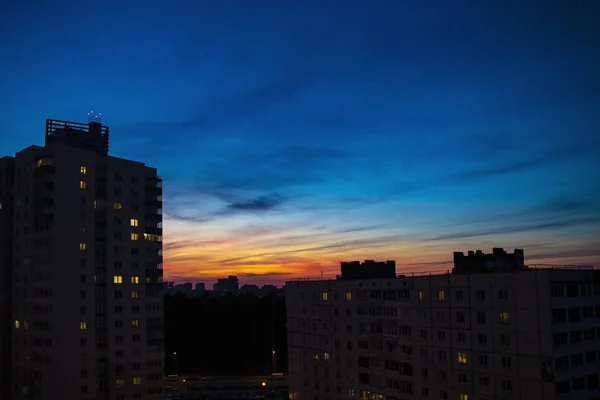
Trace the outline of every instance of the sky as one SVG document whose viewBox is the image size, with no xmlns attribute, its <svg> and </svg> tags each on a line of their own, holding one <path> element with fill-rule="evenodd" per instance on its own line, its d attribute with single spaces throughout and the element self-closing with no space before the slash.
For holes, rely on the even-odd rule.
<svg viewBox="0 0 600 400">
<path fill-rule="evenodd" d="M 527 264 L 600 265 L 600 3 L 593 1 L 437 1 L 287 0 L 135 2 L 25 1 L 8 0 L 0 3 L 0 154 L 11 154 L 31 144 L 43 144 L 45 118 L 85 121 L 89 110 L 103 113 L 103 123 L 111 128 L 111 155 L 139 160 L 158 168 L 164 180 L 164 280 L 211 282 L 234 273 L 243 283 L 278 283 L 299 278 L 336 275 L 340 261 L 395 259 L 398 272 L 445 271 L 452 267 L 452 251 L 524 248 Z"/>
</svg>

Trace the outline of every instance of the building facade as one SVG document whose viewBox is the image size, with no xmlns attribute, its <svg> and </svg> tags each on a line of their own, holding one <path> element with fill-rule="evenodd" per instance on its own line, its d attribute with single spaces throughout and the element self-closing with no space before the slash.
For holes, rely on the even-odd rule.
<svg viewBox="0 0 600 400">
<path fill-rule="evenodd" d="M 93 120 L 86 124 L 65 121 L 47 120 L 45 147 L 31 146 L 17 153 L 14 159 L 14 177 L 12 221 L 12 369 L 12 399 L 92 399 L 105 400 L 162 399 L 164 347 L 162 278 L 162 182 L 155 169 L 140 163 L 108 155 L 108 128 Z"/>
<path fill-rule="evenodd" d="M 11 367 L 11 346 L 12 340 L 11 336 L 12 326 L 12 279 L 13 273 L 12 266 L 13 238 L 12 234 L 13 224 L 13 198 L 14 176 L 14 157 L 2 157 L 0 160 L 0 393 L 11 393 L 11 378 L 12 374 Z"/>
<path fill-rule="evenodd" d="M 525 269 L 520 271 L 412 276 L 375 279 L 348 279 L 287 282 L 286 297 L 288 315 L 289 379 L 291 397 L 300 400 L 354 399 L 426 399 L 479 400 L 504 399 L 600 399 L 599 376 L 600 360 L 600 271 L 591 270 Z"/>
</svg>

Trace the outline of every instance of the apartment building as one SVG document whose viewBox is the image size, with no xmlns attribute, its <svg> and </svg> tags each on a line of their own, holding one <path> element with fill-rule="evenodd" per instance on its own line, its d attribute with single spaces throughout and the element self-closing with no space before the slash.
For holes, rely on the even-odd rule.
<svg viewBox="0 0 600 400">
<path fill-rule="evenodd" d="M 11 393 L 11 351 L 12 303 L 12 215 L 14 176 L 14 158 L 10 157 L 2 157 L 0 160 L 0 393 Z"/>
<path fill-rule="evenodd" d="M 47 120 L 45 146 L 31 146 L 17 153 L 12 161 L 14 168 L 12 227 L 9 235 L 12 239 L 12 301 L 11 382 L 13 399 L 92 399 L 105 400 L 162 399 L 164 347 L 163 331 L 162 260 L 162 182 L 155 169 L 142 163 L 109 156 L 109 129 L 93 116 L 88 123 Z"/>
<path fill-rule="evenodd" d="M 512 271 L 410 275 L 349 279 L 342 274 L 335 280 L 291 281 L 285 286 L 288 316 L 289 380 L 291 398 L 304 400 L 351 399 L 432 399 L 449 400 L 534 399 L 600 399 L 599 373 L 600 369 L 600 272 L 592 269 L 542 269 L 520 268 Z"/>
</svg>

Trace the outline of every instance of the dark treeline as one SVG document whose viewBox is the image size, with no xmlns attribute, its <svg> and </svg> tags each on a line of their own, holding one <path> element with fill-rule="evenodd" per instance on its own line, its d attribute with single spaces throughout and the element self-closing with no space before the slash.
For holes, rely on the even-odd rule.
<svg viewBox="0 0 600 400">
<path fill-rule="evenodd" d="M 181 295 L 165 296 L 165 373 L 209 375 L 219 376 L 238 375 L 258 375 L 271 373 L 273 362 L 273 347 L 275 351 L 276 372 L 287 372 L 287 339 L 285 298 L 276 296 L 269 296 L 262 298 L 246 295 L 241 296 L 203 297 L 187 298 Z"/>
</svg>

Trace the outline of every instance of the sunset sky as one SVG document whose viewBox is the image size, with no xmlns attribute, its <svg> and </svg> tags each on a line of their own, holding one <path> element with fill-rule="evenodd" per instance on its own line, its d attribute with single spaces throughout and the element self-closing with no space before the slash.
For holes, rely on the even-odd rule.
<svg viewBox="0 0 600 400">
<path fill-rule="evenodd" d="M 236 273 L 242 283 L 280 283 L 293 278 L 336 274 L 341 260 L 396 259 L 400 271 L 436 271 L 451 268 L 452 251 L 524 248 L 527 263 L 600 265 L 600 3 L 591 1 L 359 1 L 262 1 L 84 2 L 68 1 L 5 1 L 0 6 L 0 155 L 11 154 L 31 144 L 42 144 L 45 118 L 85 121 L 88 110 L 101 111 L 111 131 L 111 155 L 143 161 L 158 168 L 164 179 L 164 248 L 165 280 L 213 282 L 217 278 Z"/>
</svg>

